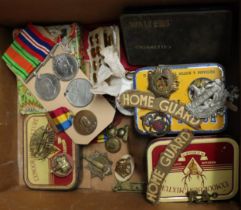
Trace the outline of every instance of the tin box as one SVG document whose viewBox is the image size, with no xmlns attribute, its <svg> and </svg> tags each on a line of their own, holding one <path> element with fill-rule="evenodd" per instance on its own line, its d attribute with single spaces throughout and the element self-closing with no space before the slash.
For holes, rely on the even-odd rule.
<svg viewBox="0 0 241 210">
<path fill-rule="evenodd" d="M 211 61 L 223 62 L 227 60 L 230 56 L 232 29 L 232 13 L 230 10 L 222 8 L 219 9 L 203 8 L 198 7 L 198 9 L 193 8 L 191 9 L 177 8 L 161 9 L 157 7 L 150 9 L 139 9 L 135 11 L 130 10 L 128 11 L 120 17 L 120 21 L 125 49 L 128 60 L 129 63 L 133 65 L 145 65 L 172 64 L 196 62 L 213 62 Z"/>
<path fill-rule="evenodd" d="M 191 101 L 190 97 L 189 86 L 194 83 L 197 83 L 203 80 L 212 81 L 216 79 L 224 79 L 224 71 L 223 67 L 219 64 L 213 63 L 208 63 L 204 64 L 192 64 L 174 65 L 164 66 L 171 70 L 175 74 L 176 74 L 179 85 L 178 89 L 172 93 L 169 99 L 172 100 L 179 101 L 184 104 L 190 103 Z M 224 130 L 227 124 L 227 114 L 225 109 L 225 115 L 217 115 L 203 120 L 200 130 L 194 130 L 195 133 L 207 133 L 207 134 L 220 132 Z M 153 71 L 158 67 L 145 67 L 137 70 L 134 81 L 134 89 L 142 91 L 148 91 L 148 71 Z M 142 117 L 151 112 L 151 110 L 147 110 L 138 108 L 135 108 L 135 125 L 138 132 L 143 135 L 147 135 L 147 133 L 144 129 L 142 123 Z M 193 129 L 181 121 L 170 117 L 171 122 L 170 131 L 169 133 L 177 133 L 184 129 Z"/>
<path fill-rule="evenodd" d="M 216 138 L 208 137 L 200 139 L 196 137 L 188 147 L 182 152 L 172 168 L 171 172 L 167 176 L 162 186 L 160 200 L 162 202 L 181 202 L 188 201 L 186 194 L 189 191 L 196 191 L 200 194 L 203 190 L 207 190 L 209 194 L 216 192 L 219 196 L 214 200 L 225 200 L 234 197 L 238 190 L 239 152 L 238 144 L 232 138 Z M 160 155 L 171 140 L 158 139 L 153 141 L 149 146 L 147 152 L 148 181 L 154 168 L 157 164 Z"/>
<path fill-rule="evenodd" d="M 80 177 L 79 166 L 79 157 L 80 153 L 78 145 L 74 144 L 69 136 L 63 132 L 58 134 L 54 133 L 47 119 L 46 115 L 42 114 L 35 115 L 30 115 L 25 119 L 24 124 L 24 178 L 26 185 L 32 189 L 64 190 L 71 189 L 77 187 L 78 181 Z M 72 160 L 72 172 L 64 177 L 60 177 L 51 172 L 51 162 L 55 156 L 63 153 L 69 156 Z M 34 156 L 32 152 L 38 150 L 38 153 L 34 152 Z M 44 137 L 45 134 L 48 137 Z M 44 129 L 44 133 L 42 132 Z"/>
</svg>

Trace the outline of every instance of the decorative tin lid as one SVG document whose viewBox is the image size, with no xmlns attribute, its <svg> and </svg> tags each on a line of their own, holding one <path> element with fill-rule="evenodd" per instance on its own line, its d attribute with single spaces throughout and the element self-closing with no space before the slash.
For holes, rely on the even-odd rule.
<svg viewBox="0 0 241 210">
<path fill-rule="evenodd" d="M 209 138 L 195 139 L 192 142 L 179 157 L 175 163 L 171 171 L 167 176 L 162 187 L 160 202 L 179 202 L 188 201 L 187 192 L 192 191 L 196 191 L 201 194 L 205 189 L 210 193 L 216 193 L 218 194 L 217 198 L 211 198 L 214 200 L 225 200 L 234 197 L 238 190 L 238 176 L 239 166 L 238 164 L 239 152 L 237 143 L 232 138 Z M 147 156 L 148 179 L 150 179 L 151 174 L 158 161 L 160 155 L 164 150 L 166 146 L 171 140 L 162 140 L 158 139 L 149 145 Z"/>
<path fill-rule="evenodd" d="M 193 100 L 193 93 L 190 87 L 202 88 L 206 81 L 212 81 L 224 79 L 224 70 L 222 66 L 216 63 L 204 63 L 202 64 L 196 64 L 174 65 L 164 65 L 156 67 L 146 67 L 139 69 L 135 75 L 134 84 L 134 88 L 139 91 L 146 91 L 150 90 L 150 86 L 151 84 L 148 78 L 149 78 L 150 72 L 152 72 L 159 68 L 168 69 L 171 73 L 176 75 L 176 79 L 179 84 L 177 90 L 170 95 L 169 100 L 178 101 L 182 104 L 190 104 Z M 170 131 L 169 133 L 177 133 L 184 129 L 192 129 L 196 133 L 216 133 L 221 131 L 226 128 L 227 119 L 226 112 L 225 108 L 223 115 L 213 115 L 210 117 L 203 119 L 202 120 L 201 130 L 196 130 L 188 126 L 183 120 L 179 120 L 172 117 L 169 119 L 171 120 Z M 140 108 L 135 108 L 135 122 L 137 130 L 140 134 L 145 135 L 150 135 L 143 126 L 143 117 L 147 115 L 151 110 L 144 109 Z M 169 110 L 171 111 L 171 107 Z"/>
</svg>

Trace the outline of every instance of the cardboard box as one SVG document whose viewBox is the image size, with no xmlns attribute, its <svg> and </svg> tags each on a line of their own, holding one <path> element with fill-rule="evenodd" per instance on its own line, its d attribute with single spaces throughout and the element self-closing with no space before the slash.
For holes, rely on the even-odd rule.
<svg viewBox="0 0 241 210">
<path fill-rule="evenodd" d="M 153 209 L 171 210 L 180 209 L 184 210 L 195 208 L 196 210 L 233 209 L 240 209 L 240 193 L 236 198 L 229 201 L 214 203 L 210 204 L 190 205 L 186 203 L 162 203 L 157 206 L 152 206 L 145 200 L 145 196 L 141 194 L 131 193 L 119 193 L 81 190 L 65 192 L 33 191 L 19 184 L 19 177 L 21 177 L 21 166 L 19 158 L 18 141 L 18 129 L 22 128 L 18 122 L 16 78 L 8 69 L 2 60 L 0 60 L 0 162 L 0 209 L 23 209 L 27 210 L 38 209 L 53 210 L 80 209 L 84 210 L 109 209 L 138 209 L 142 210 Z M 127 6 L 143 6 L 158 5 L 162 7 L 166 5 L 191 5 L 192 3 L 213 4 L 227 3 L 234 11 L 234 34 L 232 46 L 232 60 L 223 64 L 227 70 L 227 80 L 234 85 L 239 85 L 241 78 L 240 73 L 241 69 L 239 64 L 240 56 L 240 38 L 238 34 L 240 27 L 238 24 L 241 6 L 238 0 L 208 0 L 204 1 L 184 0 L 168 0 L 164 1 L 154 0 L 143 0 L 139 1 L 127 0 L 117 0 L 113 1 L 105 0 L 100 1 L 96 0 L 85 1 L 81 0 L 64 0 L 60 1 L 54 0 L 50 1 L 46 0 L 39 1 L 21 0 L 13 0 L 9 1 L 2 1 L 0 9 L 0 55 L 11 43 L 11 35 L 13 27 L 24 25 L 30 21 L 35 23 L 48 24 L 72 22 L 73 20 L 85 24 L 105 22 L 117 20 L 120 15 L 123 8 Z M 240 126 L 241 112 L 236 113 L 231 113 L 229 119 L 229 124 L 225 134 L 229 134 L 240 142 Z"/>
</svg>

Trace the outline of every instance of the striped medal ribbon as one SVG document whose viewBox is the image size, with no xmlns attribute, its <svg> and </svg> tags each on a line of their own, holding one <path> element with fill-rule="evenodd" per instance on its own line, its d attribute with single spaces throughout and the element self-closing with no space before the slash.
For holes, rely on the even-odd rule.
<svg viewBox="0 0 241 210">
<path fill-rule="evenodd" d="M 47 115 L 50 123 L 52 125 L 56 132 L 63 132 L 68 129 L 68 128 L 72 126 L 73 122 L 73 114 L 70 110 L 65 107 L 60 107 L 56 109 L 47 113 L 49 114 Z"/>
<path fill-rule="evenodd" d="M 26 28 L 21 31 L 10 46 L 5 52 L 2 57 L 5 62 L 16 75 L 20 77 L 25 81 L 29 76 L 45 59 L 51 51 L 56 44 L 57 43 L 53 41 L 40 32 L 36 26 L 29 24 Z"/>
</svg>

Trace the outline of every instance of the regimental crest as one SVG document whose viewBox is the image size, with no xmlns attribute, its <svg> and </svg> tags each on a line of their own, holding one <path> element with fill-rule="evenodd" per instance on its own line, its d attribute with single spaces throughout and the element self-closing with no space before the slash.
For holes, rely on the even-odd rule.
<svg viewBox="0 0 241 210">
<path fill-rule="evenodd" d="M 158 69 L 154 71 L 149 71 L 148 74 L 148 89 L 157 97 L 162 97 L 169 98 L 170 95 L 178 89 L 179 83 L 177 79 L 177 76 L 173 73 L 167 68 L 162 68 L 158 67 Z"/>
<path fill-rule="evenodd" d="M 50 155 L 57 152 L 58 150 L 54 145 L 55 137 L 56 137 L 54 132 L 52 128 L 48 125 L 46 126 L 42 126 L 37 129 L 33 134 L 30 140 L 30 150 L 31 156 L 37 159 L 41 160 L 46 158 Z"/>
<path fill-rule="evenodd" d="M 186 109 L 190 112 L 191 112 L 193 116 L 200 119 L 204 119 L 218 114 L 223 115 L 225 111 L 225 104 L 226 106 L 228 100 L 231 102 L 238 97 L 237 91 L 233 91 L 229 92 L 225 89 L 225 86 L 223 81 L 219 79 L 216 79 L 216 80 L 208 82 L 204 82 L 199 86 L 195 83 L 191 84 L 189 88 L 189 95 L 191 95 L 190 99 L 191 97 L 192 102 L 186 105 Z"/>
<path fill-rule="evenodd" d="M 116 179 L 120 182 L 124 182 L 130 179 L 134 172 L 134 161 L 131 155 L 127 154 L 123 156 L 122 155 L 121 159 L 116 162 L 115 171 L 115 175 Z"/>
<path fill-rule="evenodd" d="M 73 162 L 72 158 L 68 155 L 64 153 L 62 153 L 57 155 L 52 159 L 51 166 L 52 164 L 52 168 L 51 172 L 57 176 L 62 177 L 68 176 L 73 170 Z"/>
<path fill-rule="evenodd" d="M 94 151 L 96 152 L 92 154 L 87 157 L 84 157 L 84 158 L 88 163 L 86 168 L 90 171 L 91 175 L 91 178 L 97 177 L 103 180 L 105 176 L 113 175 L 112 174 L 112 166 L 113 162 L 108 158 L 107 153 L 101 153 L 97 151 Z"/>
</svg>

